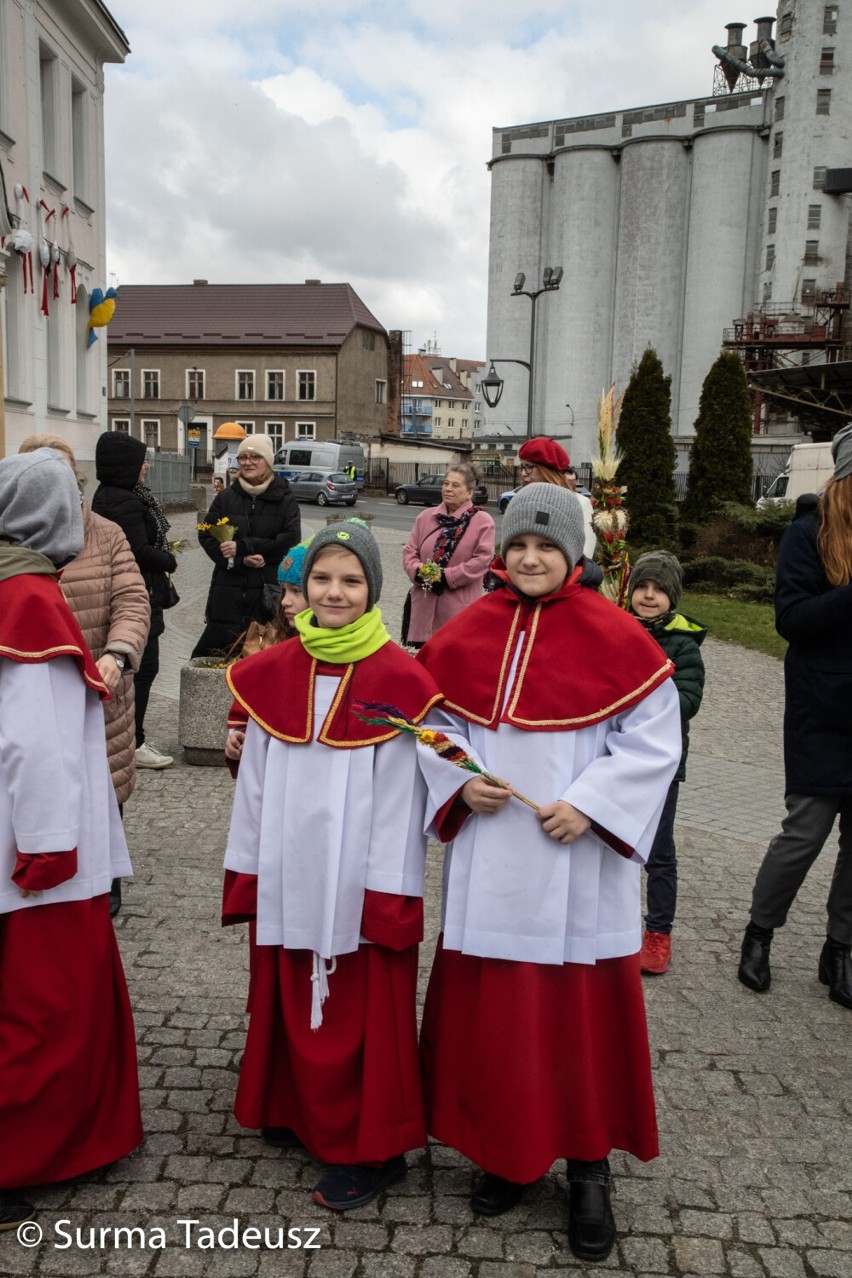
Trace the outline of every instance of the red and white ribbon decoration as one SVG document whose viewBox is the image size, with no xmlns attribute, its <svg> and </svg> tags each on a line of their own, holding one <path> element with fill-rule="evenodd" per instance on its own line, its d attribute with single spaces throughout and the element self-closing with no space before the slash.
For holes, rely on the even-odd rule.
<svg viewBox="0 0 852 1278">
<path fill-rule="evenodd" d="M 41 310 L 44 315 L 49 317 L 48 287 L 47 281 L 51 268 L 52 258 L 51 247 L 47 239 L 46 232 L 47 223 L 55 214 L 55 209 L 50 209 L 42 198 L 39 202 L 40 209 L 44 210 L 45 215 L 43 219 L 42 235 L 39 250 L 43 274 L 43 282 Z"/>
<path fill-rule="evenodd" d="M 27 219 L 26 210 L 22 211 L 22 204 L 24 200 L 29 205 L 29 198 L 26 188 L 21 184 L 16 184 L 14 189 L 17 207 L 17 215 L 19 224 L 12 236 L 12 248 L 21 256 L 24 285 L 24 294 L 28 291 L 34 292 L 34 281 L 32 251 L 34 243 L 33 238 L 26 225 Z"/>
</svg>

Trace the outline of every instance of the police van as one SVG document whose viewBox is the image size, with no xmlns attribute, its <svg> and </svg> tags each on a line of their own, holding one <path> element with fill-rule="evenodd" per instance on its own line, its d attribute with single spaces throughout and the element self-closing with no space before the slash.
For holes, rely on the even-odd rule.
<svg viewBox="0 0 852 1278">
<path fill-rule="evenodd" d="M 332 472 L 349 472 L 350 467 L 355 466 L 357 486 L 363 489 L 366 463 L 363 447 L 358 442 L 348 442 L 301 440 L 286 444 L 276 452 L 273 465 L 275 472 L 288 479 L 309 470 Z"/>
</svg>

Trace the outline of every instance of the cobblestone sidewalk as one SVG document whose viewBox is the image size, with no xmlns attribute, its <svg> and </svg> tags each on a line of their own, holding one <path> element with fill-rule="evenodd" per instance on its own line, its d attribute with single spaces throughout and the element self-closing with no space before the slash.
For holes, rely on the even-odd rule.
<svg viewBox="0 0 852 1278">
<path fill-rule="evenodd" d="M 290 1276 L 312 1278 L 543 1278 L 583 1271 L 567 1248 L 564 1168 L 555 1167 L 512 1213 L 488 1223 L 471 1215 L 468 1204 L 471 1171 L 464 1159 L 438 1144 L 409 1155 L 409 1179 L 366 1209 L 339 1217 L 312 1205 L 309 1192 L 318 1168 L 304 1151 L 275 1152 L 235 1124 L 231 1111 L 243 1038 L 247 967 L 244 928 L 219 928 L 220 874 L 233 785 L 224 769 L 189 767 L 179 758 L 171 770 L 144 773 L 125 814 L 135 871 L 116 925 L 136 1015 L 146 1141 L 132 1157 L 82 1180 L 37 1191 L 42 1244 L 26 1249 L 11 1235 L 0 1236 L 0 1275 Z M 736 982 L 737 952 L 756 866 L 783 813 L 780 735 L 783 676 L 778 662 L 709 639 L 703 647 L 709 679 L 704 707 L 693 729 L 688 782 L 682 787 L 678 827 L 681 889 L 671 971 L 646 983 L 661 1133 L 661 1157 L 650 1165 L 616 1155 L 618 1246 L 601 1270 L 609 1275 L 756 1278 L 852 1278 L 852 1016 L 829 1002 L 816 974 L 833 849 L 826 849 L 773 947 L 773 987 L 767 996 L 752 995 Z M 182 602 L 168 617 L 162 668 L 150 705 L 149 739 L 177 756 L 178 672 L 200 630 L 209 563 L 193 545 L 185 554 L 176 579 Z M 387 577 L 383 606 L 395 634 L 407 584 L 398 563 L 402 534 L 379 529 Z M 434 941 L 440 874 L 437 854 L 432 858 L 427 899 L 431 933 L 422 950 L 421 995 Z M 174 518 L 175 535 L 192 536 L 193 516 Z"/>
</svg>

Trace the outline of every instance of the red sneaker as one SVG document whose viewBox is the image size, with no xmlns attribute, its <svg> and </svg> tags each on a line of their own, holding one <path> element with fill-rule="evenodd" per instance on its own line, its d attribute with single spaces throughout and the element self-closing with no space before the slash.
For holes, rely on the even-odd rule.
<svg viewBox="0 0 852 1278">
<path fill-rule="evenodd" d="M 668 970 L 671 960 L 671 935 L 652 931 L 645 931 L 640 956 L 640 965 L 642 973 L 655 974 L 663 974 Z"/>
</svg>

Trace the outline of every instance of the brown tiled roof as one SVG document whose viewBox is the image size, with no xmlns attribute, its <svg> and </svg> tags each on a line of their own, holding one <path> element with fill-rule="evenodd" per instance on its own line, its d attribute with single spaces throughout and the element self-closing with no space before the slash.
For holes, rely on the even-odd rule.
<svg viewBox="0 0 852 1278">
<path fill-rule="evenodd" d="M 472 398 L 471 393 L 464 385 L 450 367 L 448 359 L 437 355 L 424 355 L 418 354 L 404 356 L 404 385 L 405 393 L 418 394 L 425 397 L 468 399 Z M 412 382 L 416 380 L 424 382 L 422 387 L 413 388 Z M 440 378 L 434 375 L 433 370 L 439 370 Z"/>
<path fill-rule="evenodd" d="M 236 285 L 228 284 L 160 285 L 121 285 L 115 312 L 108 331 L 110 343 L 158 345 L 327 346 L 340 346 L 356 324 L 383 334 L 386 330 L 370 312 L 349 284 L 298 284 Z"/>
</svg>

